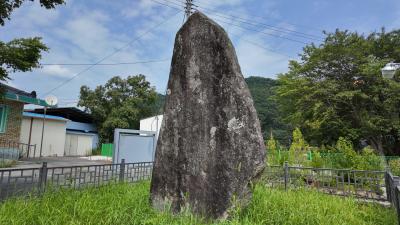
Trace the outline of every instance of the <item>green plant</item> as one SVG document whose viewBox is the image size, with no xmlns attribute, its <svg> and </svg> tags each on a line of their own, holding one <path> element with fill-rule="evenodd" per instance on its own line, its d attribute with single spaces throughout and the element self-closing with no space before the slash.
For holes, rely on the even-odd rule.
<svg viewBox="0 0 400 225">
<path fill-rule="evenodd" d="M 92 155 L 101 155 L 101 147 L 98 147 L 92 150 Z"/>
<path fill-rule="evenodd" d="M 336 144 L 335 148 L 336 148 L 338 154 L 335 154 L 331 159 L 333 162 L 334 167 L 337 168 L 353 169 L 356 167 L 358 159 L 357 153 L 354 151 L 352 142 L 342 137 L 340 137 Z"/>
<path fill-rule="evenodd" d="M 391 160 L 388 162 L 389 166 L 390 169 L 393 174 L 393 175 L 398 176 L 400 176 L 400 159 L 394 159 L 396 160 Z"/>
<path fill-rule="evenodd" d="M 276 140 L 274 138 L 272 134 L 271 135 L 271 136 L 269 140 L 268 140 L 266 145 L 267 149 L 267 161 L 269 165 L 279 165 L 280 163 L 280 152 L 278 148 L 278 144 Z"/>
<path fill-rule="evenodd" d="M 5 168 L 14 167 L 12 166 L 16 165 L 17 161 L 16 160 L 0 159 L 0 168 Z"/>
<path fill-rule="evenodd" d="M 320 168 L 324 167 L 325 163 L 324 159 L 323 159 L 318 151 L 314 151 L 310 152 L 312 153 L 312 159 L 310 165 L 311 167 L 316 168 Z"/>
<path fill-rule="evenodd" d="M 209 221 L 193 215 L 187 211 L 175 216 L 167 212 L 156 212 L 149 203 L 149 182 L 141 182 L 136 184 L 117 184 L 109 185 L 98 188 L 92 187 L 79 190 L 63 190 L 56 192 L 47 192 L 41 198 L 17 199 L 8 200 L 0 204 L 0 224 L 14 225 L 25 224 L 80 224 L 100 224 L 104 225 L 119 224 L 134 225 L 138 224 L 155 225 L 204 225 L 257 225 L 274 224 L 297 225 L 360 225 L 393 225 L 397 224 L 396 214 L 394 210 L 377 204 L 369 203 L 359 203 L 355 199 L 332 196 L 308 190 L 293 190 L 285 191 L 268 188 L 261 184 L 256 184 L 253 189 L 253 196 L 249 205 L 245 208 L 234 208 L 230 218 L 225 221 Z"/>
<path fill-rule="evenodd" d="M 291 145 L 289 149 L 289 156 L 288 160 L 291 165 L 302 165 L 306 162 L 307 158 L 306 154 L 307 154 L 308 145 L 304 139 L 300 129 L 296 128 L 293 132 L 293 140 Z"/>
<path fill-rule="evenodd" d="M 380 170 L 384 170 L 384 161 L 381 157 L 374 153 L 376 152 L 372 148 L 368 146 L 362 150 L 361 154 L 358 155 L 357 160 L 356 169 L 363 170 L 373 170 L 377 171 Z"/>
</svg>

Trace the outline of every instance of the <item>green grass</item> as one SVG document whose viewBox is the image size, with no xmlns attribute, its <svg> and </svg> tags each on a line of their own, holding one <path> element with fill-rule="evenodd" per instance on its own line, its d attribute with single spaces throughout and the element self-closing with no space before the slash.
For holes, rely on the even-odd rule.
<svg viewBox="0 0 400 225">
<path fill-rule="evenodd" d="M 7 168 L 15 166 L 17 162 L 16 160 L 2 159 L 0 159 L 0 168 Z"/>
<path fill-rule="evenodd" d="M 260 185 L 255 186 L 252 203 L 244 210 L 237 209 L 232 211 L 233 216 L 230 220 L 223 222 L 211 222 L 207 223 L 203 220 L 188 213 L 184 213 L 178 216 L 174 216 L 168 213 L 158 213 L 149 206 L 149 182 L 144 182 L 132 185 L 126 184 L 111 185 L 99 188 L 89 188 L 81 191 L 67 190 L 59 192 L 45 194 L 42 198 L 20 199 L 9 200 L 0 205 L 0 223 L 9 225 L 16 224 L 75 224 L 114 224 L 163 224 L 167 225 L 176 224 L 186 225 L 199 224 L 218 224 L 222 225 L 241 224 L 285 224 L 308 225 L 319 224 L 323 225 L 338 224 L 361 225 L 365 224 L 378 225 L 397 225 L 396 215 L 393 209 L 389 209 L 375 204 L 362 204 L 351 198 L 342 198 L 305 190 L 284 192 L 280 190 L 269 189 Z"/>
</svg>

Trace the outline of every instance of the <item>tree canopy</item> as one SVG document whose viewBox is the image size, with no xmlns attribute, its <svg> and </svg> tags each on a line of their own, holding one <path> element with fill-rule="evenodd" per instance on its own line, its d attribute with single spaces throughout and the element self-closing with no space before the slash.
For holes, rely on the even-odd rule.
<svg viewBox="0 0 400 225">
<path fill-rule="evenodd" d="M 1 63 L 0 72 L 0 80 L 4 80 L 9 79 L 9 73 L 19 71 L 24 72 L 29 71 L 40 66 L 39 61 L 40 60 L 42 51 L 46 51 L 49 49 L 41 42 L 41 38 L 36 37 L 34 38 L 27 38 L 15 39 L 7 43 L 1 42 L 0 40 L 0 65 Z"/>
<path fill-rule="evenodd" d="M 144 75 L 138 75 L 136 76 L 130 76 L 125 79 L 118 76 L 113 77 L 104 85 L 98 86 L 93 90 L 86 86 L 82 86 L 80 90 L 80 99 L 77 105 L 84 107 L 86 111 L 91 113 L 98 128 L 101 140 L 104 142 L 108 142 L 113 141 L 114 128 L 139 129 L 140 119 L 154 115 L 156 107 L 157 94 L 154 89 L 146 79 Z"/>
<path fill-rule="evenodd" d="M 29 1 L 33 2 L 35 0 L 4 0 L 0 1 L 0 25 L 4 27 L 5 21 L 6 20 L 10 20 L 11 14 L 14 10 L 20 7 L 25 2 Z M 52 9 L 56 7 L 57 5 L 64 4 L 66 0 L 39 0 L 41 6 L 47 9 Z"/>
<path fill-rule="evenodd" d="M 279 76 L 279 85 L 277 89 L 277 99 L 285 120 L 293 126 L 301 128 L 307 140 L 313 145 L 320 145 L 325 144 L 332 145 L 341 137 L 345 137 L 350 140 L 361 149 L 363 140 L 380 152 L 392 153 L 396 151 L 395 146 L 399 146 L 400 125 L 399 121 L 400 111 L 400 81 L 398 77 L 393 80 L 383 79 L 380 69 L 387 63 L 393 61 L 400 62 L 400 29 L 387 33 L 383 30 L 366 36 L 357 33 L 337 30 L 336 32 L 327 34 L 325 41 L 320 46 L 313 45 L 305 46 L 300 61 L 291 61 L 288 73 Z"/>
<path fill-rule="evenodd" d="M 41 42 L 41 38 L 37 37 L 32 38 L 18 38 L 11 41 L 7 42 L 0 41 L 0 80 L 5 80 L 9 79 L 9 72 L 23 72 L 30 71 L 34 68 L 40 67 L 39 61 L 41 58 L 43 51 L 48 51 L 46 45 Z M 0 26 L 4 26 L 6 19 L 10 20 L 12 11 L 15 9 L 20 7 L 24 2 L 29 1 L 35 1 L 33 0 L 2 0 L 0 3 Z M 65 0 L 40 0 L 41 6 L 50 9 L 55 8 L 56 5 L 63 4 Z"/>
</svg>

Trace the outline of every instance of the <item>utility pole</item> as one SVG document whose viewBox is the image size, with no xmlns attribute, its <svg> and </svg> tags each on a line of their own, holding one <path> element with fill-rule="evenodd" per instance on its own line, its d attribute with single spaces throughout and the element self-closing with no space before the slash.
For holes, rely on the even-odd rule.
<svg viewBox="0 0 400 225">
<path fill-rule="evenodd" d="M 193 7 L 193 0 L 186 0 L 185 7 L 184 6 L 185 11 L 185 15 L 186 19 L 188 19 L 192 13 Z"/>
</svg>

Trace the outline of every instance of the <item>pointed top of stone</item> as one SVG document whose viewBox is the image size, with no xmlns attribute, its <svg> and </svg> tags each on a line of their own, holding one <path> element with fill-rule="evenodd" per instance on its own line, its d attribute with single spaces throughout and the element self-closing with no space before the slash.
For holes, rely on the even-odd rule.
<svg viewBox="0 0 400 225">
<path fill-rule="evenodd" d="M 178 33 L 178 34 L 182 32 L 182 30 L 189 29 L 187 28 L 197 29 L 208 25 L 212 25 L 213 26 L 217 29 L 223 33 L 227 36 L 228 36 L 225 30 L 217 23 L 210 18 L 206 16 L 206 15 L 199 11 L 197 11 L 191 15 L 181 28 Z"/>
</svg>

